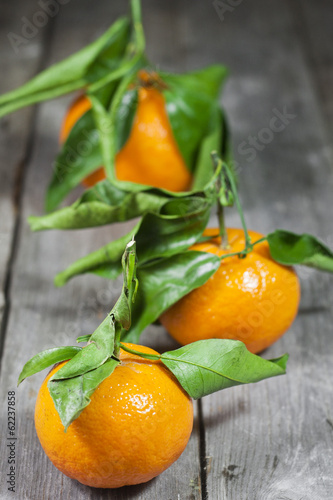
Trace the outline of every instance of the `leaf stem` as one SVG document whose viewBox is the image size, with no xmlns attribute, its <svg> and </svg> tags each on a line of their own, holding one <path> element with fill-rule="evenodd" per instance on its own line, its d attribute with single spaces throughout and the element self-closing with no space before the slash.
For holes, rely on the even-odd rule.
<svg viewBox="0 0 333 500">
<path fill-rule="evenodd" d="M 236 185 L 234 180 L 233 175 L 228 165 L 224 162 L 223 163 L 223 169 L 226 170 L 229 182 L 230 182 L 231 188 L 235 198 L 235 201 L 237 209 L 238 210 L 242 225 L 244 232 L 246 244 L 246 251 L 249 247 L 251 250 L 251 240 L 249 236 L 246 224 L 244 215 L 238 195 L 238 193 Z"/>
<path fill-rule="evenodd" d="M 145 40 L 141 18 L 141 9 L 140 0 L 131 0 L 132 21 L 134 29 L 134 40 L 128 44 L 127 51 L 129 58 L 121 67 L 89 87 L 88 95 L 92 95 L 98 90 L 116 79 L 120 80 L 108 111 L 108 115 L 106 119 L 109 130 L 103 135 L 103 130 L 100 130 L 103 155 L 105 164 L 104 165 L 108 178 L 111 182 L 115 181 L 115 169 L 116 143 L 116 125 L 117 111 L 120 103 L 134 76 L 141 65 L 141 61 L 145 47 Z M 97 102 L 94 106 L 98 106 Z"/>
<path fill-rule="evenodd" d="M 145 49 L 145 38 L 142 25 L 140 0 L 132 0 L 131 4 L 132 20 L 134 31 L 134 41 L 128 45 L 127 51 L 130 56 L 129 60 L 122 65 L 116 70 L 107 75 L 103 78 L 92 84 L 88 88 L 92 94 L 109 83 L 118 79 L 129 73 L 138 63 L 142 57 Z"/>
<path fill-rule="evenodd" d="M 233 174 L 227 163 L 223 162 L 218 156 L 217 151 L 212 151 L 211 156 L 212 160 L 216 168 L 222 164 L 221 175 L 226 177 L 230 185 L 231 190 L 234 196 L 235 201 L 236 205 L 241 221 L 245 237 L 245 246 L 244 251 L 240 252 L 240 255 L 246 255 L 252 248 L 251 240 L 249 236 L 246 224 L 244 215 L 238 195 L 237 188 L 234 179 Z M 221 190 L 221 180 L 218 185 Z M 221 204 L 221 202 L 218 198 L 218 203 Z M 220 231 L 221 233 L 221 226 Z"/>
<path fill-rule="evenodd" d="M 221 241 L 220 245 L 222 249 L 227 249 L 229 246 L 228 237 L 225 224 L 224 215 L 224 208 L 221 202 L 219 194 L 221 190 L 222 185 L 221 181 L 222 169 L 222 164 L 221 160 L 214 156 L 213 158 L 213 162 L 215 169 L 216 176 L 215 185 L 216 190 L 217 194 L 217 215 L 219 227 L 219 234 Z"/>
<path fill-rule="evenodd" d="M 119 358 L 120 346 L 120 340 L 124 331 L 129 328 L 131 319 L 131 303 L 134 301 L 138 285 L 138 281 L 136 277 L 136 267 L 137 263 L 136 256 L 136 244 L 133 236 L 133 238 L 127 245 L 122 258 L 123 276 L 123 287 L 121 295 L 111 313 L 112 321 L 115 321 L 115 328 L 114 351 L 113 353 L 116 358 Z M 129 316 L 129 321 L 127 325 L 120 321 L 119 320 L 118 315 L 124 313 L 124 305 L 121 298 L 125 298 L 127 312 Z M 118 312 L 117 307 L 118 301 L 120 304 Z M 114 315 L 113 314 L 114 309 L 116 311 Z"/>
<path fill-rule="evenodd" d="M 137 355 L 143 358 L 153 360 L 159 360 L 161 359 L 161 355 L 150 354 L 138 351 L 135 350 L 128 347 L 124 344 L 120 342 L 119 344 L 122 349 L 127 352 L 131 354 Z"/>
<path fill-rule="evenodd" d="M 229 246 L 227 231 L 225 226 L 224 213 L 224 209 L 218 197 L 217 204 L 217 214 L 219 226 L 219 235 L 221 239 L 221 247 L 226 250 Z"/>
</svg>

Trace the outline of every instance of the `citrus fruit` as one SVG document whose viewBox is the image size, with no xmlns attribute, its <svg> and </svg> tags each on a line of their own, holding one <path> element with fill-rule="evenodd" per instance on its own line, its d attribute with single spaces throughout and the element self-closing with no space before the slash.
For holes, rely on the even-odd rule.
<svg viewBox="0 0 333 500">
<path fill-rule="evenodd" d="M 121 180 L 148 185 L 176 192 L 187 190 L 191 184 L 192 177 L 182 157 L 173 135 L 172 129 L 166 111 L 164 98 L 156 82 L 149 79 L 146 72 L 139 72 L 141 84 L 138 91 L 138 103 L 129 137 L 124 145 L 115 157 L 115 165 L 116 177 Z M 62 142 L 66 139 L 71 129 L 79 118 L 90 108 L 90 103 L 86 96 L 81 96 L 69 109 L 62 125 L 60 136 Z M 106 177 L 105 170 L 101 167 L 84 179 L 83 184 L 89 188 Z"/>
<path fill-rule="evenodd" d="M 186 295 L 161 315 L 160 321 L 172 336 L 183 345 L 199 340 L 211 338 L 223 338 L 243 341 L 251 352 L 257 353 L 269 346 L 285 333 L 293 321 L 297 313 L 300 297 L 300 288 L 297 276 L 293 269 L 275 262 L 270 255 L 268 243 L 265 241 L 254 246 L 252 251 L 242 260 L 237 256 L 225 258 L 216 272 L 205 284 Z M 203 243 L 197 243 L 190 249 L 212 253 L 219 256 L 243 250 L 245 245 L 244 232 L 239 229 L 228 229 L 229 248 L 225 250 L 220 247 L 220 237 L 213 238 Z M 263 236 L 258 233 L 249 230 L 250 239 L 254 242 Z M 217 235 L 219 230 L 210 228 L 203 233 L 207 236 Z"/>
<path fill-rule="evenodd" d="M 48 379 L 65 363 L 60 363 L 53 368 L 44 381 L 38 394 L 35 410 L 35 424 L 38 437 L 45 452 L 56 467 L 66 475 L 90 486 L 102 488 L 113 488 L 146 482 L 167 469 L 181 454 L 185 448 L 190 436 L 193 424 L 193 408 L 191 399 L 184 391 L 170 371 L 159 361 L 147 360 L 121 350 L 120 358 L 121 362 L 110 376 L 102 382 L 91 396 L 91 402 L 71 424 L 65 434 L 64 429 L 47 387 Z M 134 349 L 141 352 L 157 354 L 154 350 L 141 346 L 126 344 Z"/>
<path fill-rule="evenodd" d="M 91 108 L 91 104 L 88 98 L 84 95 L 79 95 L 72 103 L 65 116 L 62 123 L 59 138 L 60 145 L 65 142 L 71 130 L 77 121 Z"/>
</svg>

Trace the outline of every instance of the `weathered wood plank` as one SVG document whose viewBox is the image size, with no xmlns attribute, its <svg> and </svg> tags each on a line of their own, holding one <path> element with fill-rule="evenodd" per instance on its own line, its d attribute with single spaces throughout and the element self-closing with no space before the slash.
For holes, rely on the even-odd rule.
<svg viewBox="0 0 333 500">
<path fill-rule="evenodd" d="M 3 311 L 9 307 L 6 286 L 10 278 L 9 263 L 12 252 L 12 245 L 18 220 L 18 207 L 20 199 L 20 192 L 24 174 L 25 161 L 29 151 L 30 140 L 33 123 L 33 108 L 1 119 L 0 124 L 0 261 L 0 328 Z M 29 40 L 24 37 L 25 43 L 21 42 L 16 36 L 22 36 L 22 29 L 23 23 L 17 12 L 23 17 L 31 19 L 36 9 L 34 5 L 20 0 L 14 5 L 8 3 L 2 6 L 0 24 L 0 59 L 1 69 L 0 94 L 18 86 L 33 76 L 39 66 L 43 51 L 42 43 L 43 33 L 38 33 Z"/>
<path fill-rule="evenodd" d="M 223 102 L 230 113 L 237 159 L 241 169 L 241 194 L 251 228 L 266 232 L 278 226 L 299 231 L 308 231 L 323 237 L 332 245 L 332 213 L 330 203 L 333 178 L 326 155 L 328 146 L 308 67 L 304 63 L 301 44 L 295 34 L 295 23 L 286 3 L 244 2 L 226 13 L 222 23 L 213 6 L 199 1 L 190 3 L 173 1 L 160 5 L 144 0 L 145 20 L 150 56 L 167 69 L 185 70 L 218 61 L 229 63 L 231 76 Z M 289 499 L 332 498 L 333 490 L 330 468 L 332 461 L 332 395 L 329 381 L 332 377 L 330 349 L 332 345 L 330 304 L 332 279 L 324 274 L 302 271 L 303 292 L 301 314 L 288 334 L 264 354 L 270 358 L 287 350 L 291 356 L 288 376 L 251 386 L 235 388 L 202 400 L 207 458 L 207 496 L 212 499 Z M 20 367 L 34 353 L 55 343 L 70 344 L 77 334 L 91 332 L 116 297 L 120 287 L 88 276 L 73 281 L 62 290 L 54 290 L 51 283 L 54 274 L 75 259 L 125 231 L 125 227 L 77 232 L 31 234 L 24 222 L 20 231 L 18 254 L 11 287 L 13 303 L 6 339 L 1 384 L 2 390 L 1 401 L 5 403 L 7 391 L 14 390 Z M 17 393 L 19 429 L 17 498 L 52 499 L 55 493 L 60 499 L 107 498 L 169 499 L 200 498 L 200 482 L 198 424 L 186 452 L 167 472 L 147 485 L 113 491 L 92 490 L 64 477 L 53 468 L 40 449 L 33 428 L 33 405 L 43 374 L 26 381 Z M 41 106 L 33 155 L 30 162 L 21 220 L 31 213 L 41 213 L 43 209 L 43 193 L 57 146 L 56 137 L 66 99 Z M 57 26 L 50 61 L 58 59 L 92 39 L 124 8 L 121 2 L 101 3 L 94 7 L 94 21 L 91 27 L 91 3 L 72 1 L 56 19 Z M 261 130 L 268 127 L 275 108 L 282 113 L 284 105 L 294 117 L 281 133 L 274 134 L 271 141 L 250 162 L 250 153 L 244 153 L 250 135 L 258 137 Z M 157 349 L 169 348 L 169 340 L 156 327 L 150 327 L 142 339 Z M 1 498 L 8 498 L 4 477 L 5 461 L 2 465 Z M 2 436 L 6 435 L 6 415 L 2 414 Z M 239 223 L 234 213 L 227 218 L 231 225 Z M 6 458 L 5 443 L 2 439 L 1 454 Z"/>
<path fill-rule="evenodd" d="M 333 13 L 332 6 L 329 0 L 323 0 L 318 4 L 315 2 L 300 2 L 297 0 L 291 0 L 290 3 L 294 17 L 294 21 L 295 25 L 303 51 L 303 56 L 311 74 L 312 74 L 314 90 L 317 96 L 322 113 L 325 128 L 331 140 L 333 136 L 333 99 L 331 90 L 333 85 L 333 57 L 331 48 L 333 41 L 332 24 L 333 26 Z"/>
<path fill-rule="evenodd" d="M 54 289 L 52 283 L 54 275 L 76 258 L 87 253 L 126 232 L 132 223 L 110 228 L 72 232 L 50 232 L 32 234 L 25 221 L 28 215 L 42 213 L 44 192 L 51 172 L 52 161 L 57 150 L 57 134 L 67 99 L 40 105 L 32 157 L 29 163 L 22 209 L 22 223 L 11 289 L 12 305 L 4 347 L 1 387 L 1 401 L 5 402 L 8 390 L 15 390 L 17 377 L 24 362 L 35 353 L 45 348 L 60 344 L 72 344 L 77 334 L 90 333 L 101 320 L 116 299 L 120 289 L 120 281 L 114 284 L 89 276 L 73 281 L 61 290 Z M 27 380 L 17 392 L 18 439 L 17 444 L 17 497 L 21 499 L 53 499 L 55 492 L 59 499 L 135 498 L 145 500 L 160 498 L 181 499 L 189 498 L 193 500 L 200 498 L 199 440 L 197 418 L 189 445 L 179 461 L 159 477 L 146 485 L 112 491 L 93 490 L 65 477 L 54 468 L 42 451 L 34 431 L 33 410 L 37 392 L 45 374 L 41 374 Z M 92 40 L 110 24 L 125 9 L 122 2 L 103 2 L 98 7 L 94 6 L 94 21 L 91 23 L 91 2 L 85 1 L 68 3 L 57 17 L 49 63 L 58 60 Z M 2 467 L 1 498 L 10 498 L 10 492 L 6 492 L 5 476 L 7 464 L 4 460 Z M 171 343 L 162 334 L 154 344 L 158 348 Z M 6 436 L 6 412 L 2 416 L 2 435 Z M 6 456 L 5 443 L 2 439 L 1 446 L 2 457 Z M 150 14 L 157 8 L 151 1 Z M 155 334 L 152 328 L 150 334 Z"/>
<path fill-rule="evenodd" d="M 201 4 L 192 4 L 191 17 L 191 30 L 205 40 L 205 51 L 213 58 L 228 62 L 231 69 L 231 75 L 224 101 L 231 118 L 237 160 L 241 169 L 241 193 L 250 227 L 263 232 L 282 227 L 298 232 L 307 231 L 331 240 L 332 230 L 332 172 L 326 155 L 328 146 L 309 71 L 304 62 L 300 45 L 294 30 L 294 23 L 287 4 L 279 2 L 250 1 L 241 3 L 226 15 L 223 22 Z M 207 462 L 207 498 L 226 500 L 251 500 L 332 498 L 333 484 L 331 476 L 332 452 L 332 431 L 331 427 L 332 391 L 329 382 L 333 375 L 330 361 L 333 341 L 331 332 L 332 314 L 329 308 L 331 294 L 332 278 L 325 274 L 301 271 L 303 293 L 300 314 L 293 326 L 283 339 L 264 353 L 265 357 L 273 357 L 288 351 L 291 357 L 287 376 L 262 382 L 257 385 L 236 388 L 204 398 L 203 405 Z M 282 132 L 273 134 L 267 144 L 260 143 L 252 162 L 250 152 L 244 152 L 249 146 L 249 136 L 264 137 L 262 130 L 267 129 L 276 109 L 282 113 L 284 108 L 293 116 Z M 239 224 L 237 216 L 233 214 L 229 220 L 230 225 Z"/>
</svg>

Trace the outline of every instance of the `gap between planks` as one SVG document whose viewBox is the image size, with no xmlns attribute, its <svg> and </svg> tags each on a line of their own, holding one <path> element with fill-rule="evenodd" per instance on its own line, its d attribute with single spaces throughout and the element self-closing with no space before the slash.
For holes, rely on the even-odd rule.
<svg viewBox="0 0 333 500">
<path fill-rule="evenodd" d="M 4 306 L 0 329 L 0 374 L 1 374 L 3 350 L 11 306 L 11 287 L 12 275 L 15 263 L 15 260 L 19 244 L 19 237 L 20 233 L 23 192 L 29 163 L 32 156 L 37 120 L 38 104 L 33 107 L 31 116 L 28 122 L 29 132 L 27 137 L 22 159 L 16 164 L 12 197 L 13 206 L 15 217 L 9 256 L 7 265 L 4 274 Z M 49 57 L 54 29 L 55 19 L 51 18 L 48 24 L 48 28 L 45 32 L 42 42 L 42 48 L 39 62 L 36 69 L 34 76 L 41 72 L 47 65 Z"/>
</svg>

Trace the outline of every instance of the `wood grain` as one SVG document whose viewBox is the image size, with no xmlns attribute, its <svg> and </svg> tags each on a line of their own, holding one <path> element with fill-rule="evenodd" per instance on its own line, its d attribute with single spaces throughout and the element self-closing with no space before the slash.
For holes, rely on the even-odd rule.
<svg viewBox="0 0 333 500">
<path fill-rule="evenodd" d="M 331 140 L 333 136 L 333 98 L 331 90 L 333 83 L 333 55 L 330 49 L 333 41 L 332 25 L 333 21 L 333 10 L 329 0 L 324 0 L 320 3 L 312 2 L 304 2 L 301 7 L 299 0 L 291 0 L 290 3 L 294 18 L 295 27 L 303 52 L 304 61 L 313 77 L 312 81 L 313 85 L 314 95 L 318 101 L 318 110 L 321 111 L 326 132 Z"/>
<path fill-rule="evenodd" d="M 327 241 L 332 238 L 332 169 L 327 156 L 328 142 L 313 85 L 314 74 L 304 63 L 303 48 L 298 39 L 292 13 L 287 2 L 243 2 L 230 14 L 215 32 L 215 41 L 207 47 L 209 36 L 205 37 L 207 50 L 219 50 L 221 60 L 229 59 L 232 75 L 224 101 L 232 119 L 236 160 L 241 168 L 241 192 L 249 227 L 264 232 L 280 227 L 300 232 L 307 231 L 322 237 Z M 290 358 L 287 376 L 218 393 L 204 399 L 203 406 L 207 462 L 207 498 L 220 500 L 329 499 L 333 494 L 333 483 L 330 473 L 332 458 L 332 430 L 330 426 L 333 401 L 331 383 L 333 373 L 330 361 L 333 343 L 331 328 L 332 318 L 330 304 L 332 277 L 319 273 L 300 270 L 303 296 L 299 315 L 291 329 L 284 338 L 265 352 L 264 357 L 274 357 L 288 351 Z M 284 106 L 293 117 L 282 132 L 273 135 L 269 144 L 258 143 L 262 151 L 256 150 L 256 157 L 250 162 L 250 154 L 242 154 L 246 147 L 239 147 L 245 142 L 249 148 L 249 135 L 261 138 L 261 130 L 268 127 L 276 109 L 282 112 Z M 198 16 L 197 28 L 210 25 L 208 19 Z M 230 223 L 238 223 L 233 215 Z"/>
<path fill-rule="evenodd" d="M 0 207 L 0 260 L 1 286 L 8 276 L 6 337 L 2 356 L 1 387 L 1 499 L 44 500 L 58 499 L 222 500 L 330 500 L 333 496 L 332 465 L 333 414 L 332 379 L 332 277 L 326 274 L 301 270 L 302 298 L 299 317 L 284 338 L 265 352 L 264 357 L 274 357 L 286 351 L 290 353 L 288 375 L 249 386 L 238 387 L 204 398 L 196 408 L 194 432 L 184 455 L 167 471 L 146 485 L 106 491 L 91 489 L 65 477 L 53 467 L 42 451 L 34 431 L 33 410 L 37 392 L 44 374 L 30 378 L 17 391 L 17 455 L 18 473 L 16 494 L 9 492 L 6 485 L 7 391 L 15 390 L 17 377 L 24 362 L 36 352 L 54 345 L 72 344 L 77 335 L 90 333 L 105 315 L 119 293 L 120 281 L 110 283 L 89 275 L 77 278 L 60 290 L 52 286 L 53 276 L 74 260 L 126 232 L 133 222 L 95 230 L 31 233 L 25 221 L 28 215 L 43 213 L 44 195 L 58 146 L 57 137 L 62 117 L 70 96 L 39 106 L 34 123 L 32 109 L 17 113 L 2 121 Z M 142 1 L 149 57 L 166 70 L 185 71 L 217 62 L 226 63 L 230 68 L 230 77 L 221 101 L 228 111 L 232 128 L 236 165 L 240 175 L 240 189 L 249 227 L 265 233 L 277 227 L 316 234 L 333 248 L 331 133 L 327 125 L 331 117 L 330 73 L 332 61 L 327 40 L 330 35 L 331 4 L 325 0 L 319 6 L 312 0 L 305 4 L 291 0 L 265 2 L 261 0 L 241 2 L 221 20 L 212 2 L 173 0 L 166 2 Z M 40 64 L 50 64 L 77 50 L 103 32 L 124 9 L 124 1 L 71 0 L 49 24 L 15 57 L 9 43 L 1 44 L 1 83 L 3 92 L 29 78 Z M 2 41 L 9 30 L 17 30 L 22 16 L 32 17 L 37 4 L 21 0 L 6 6 L 0 27 Z M 262 137 L 272 118 L 285 109 L 292 117 L 281 132 L 273 134 L 272 139 L 253 155 L 247 152 L 249 136 Z M 151 326 L 143 335 L 142 342 L 162 351 L 175 346 L 162 328 Z M 12 205 L 15 172 L 26 171 L 17 214 Z M 227 218 L 228 225 L 240 225 L 236 213 L 231 210 Z M 10 249 L 16 226 L 14 254 Z M 12 255 L 9 275 L 7 264 Z"/>
<path fill-rule="evenodd" d="M 19 231 L 19 245 L 13 271 L 10 294 L 13 298 L 4 347 L 1 386 L 1 401 L 6 402 L 7 391 L 15 390 L 18 375 L 23 365 L 33 354 L 51 346 L 73 344 L 77 335 L 92 332 L 114 303 L 119 293 L 121 282 L 111 283 L 87 276 L 73 282 L 61 290 L 53 288 L 53 276 L 78 257 L 85 254 L 128 231 L 133 222 L 119 226 L 81 231 L 31 233 L 26 222 L 27 215 L 43 213 L 44 194 L 51 172 L 53 158 L 58 148 L 57 134 L 68 98 L 40 105 L 34 138 L 32 155 L 29 163 L 22 205 L 22 224 Z M 161 498 L 168 492 L 168 498 L 190 498 L 195 500 L 200 498 L 200 469 L 198 424 L 196 418 L 193 432 L 186 450 L 179 460 L 164 473 L 147 485 L 116 490 L 94 490 L 69 479 L 56 470 L 42 451 L 34 430 L 33 415 L 36 394 L 45 374 L 40 374 L 26 381 L 17 391 L 18 442 L 17 449 L 17 499 L 52 499 L 56 490 L 58 499 L 114 499 L 135 498 L 145 500 Z M 90 1 L 81 2 L 78 13 L 78 3 L 69 3 L 64 11 L 57 16 L 51 49 L 47 63 L 58 60 L 92 40 L 124 10 L 122 2 L 105 3 L 94 12 L 94 26 L 90 21 L 89 11 L 92 5 Z M 5 477 L 7 465 L 5 460 L 2 464 L 1 485 L 2 498 L 10 498 L 11 492 L 6 491 Z M 2 418 L 1 435 L 6 436 L 6 412 L 4 407 Z M 6 457 L 6 439 L 1 441 L 1 456 Z M 162 335 L 156 345 L 167 344 Z"/>
<path fill-rule="evenodd" d="M 15 240 L 19 223 L 19 208 L 26 163 L 30 154 L 34 123 L 35 109 L 26 109 L 12 115 L 2 118 L 0 122 L 0 225 L 0 339 L 2 330 L 1 325 L 3 313 L 7 319 L 9 307 L 8 287 L 10 279 L 11 263 L 14 252 Z M 27 44 L 13 45 L 13 35 L 20 35 L 23 23 L 19 17 L 15 15 L 14 5 L 7 4 L 2 6 L 0 22 L 0 51 L 1 71 L 0 90 L 1 94 L 20 85 L 33 76 L 41 65 L 43 57 L 43 33 L 37 33 Z M 35 11 L 33 4 L 18 0 L 15 6 L 22 17 L 31 18 Z"/>
</svg>

